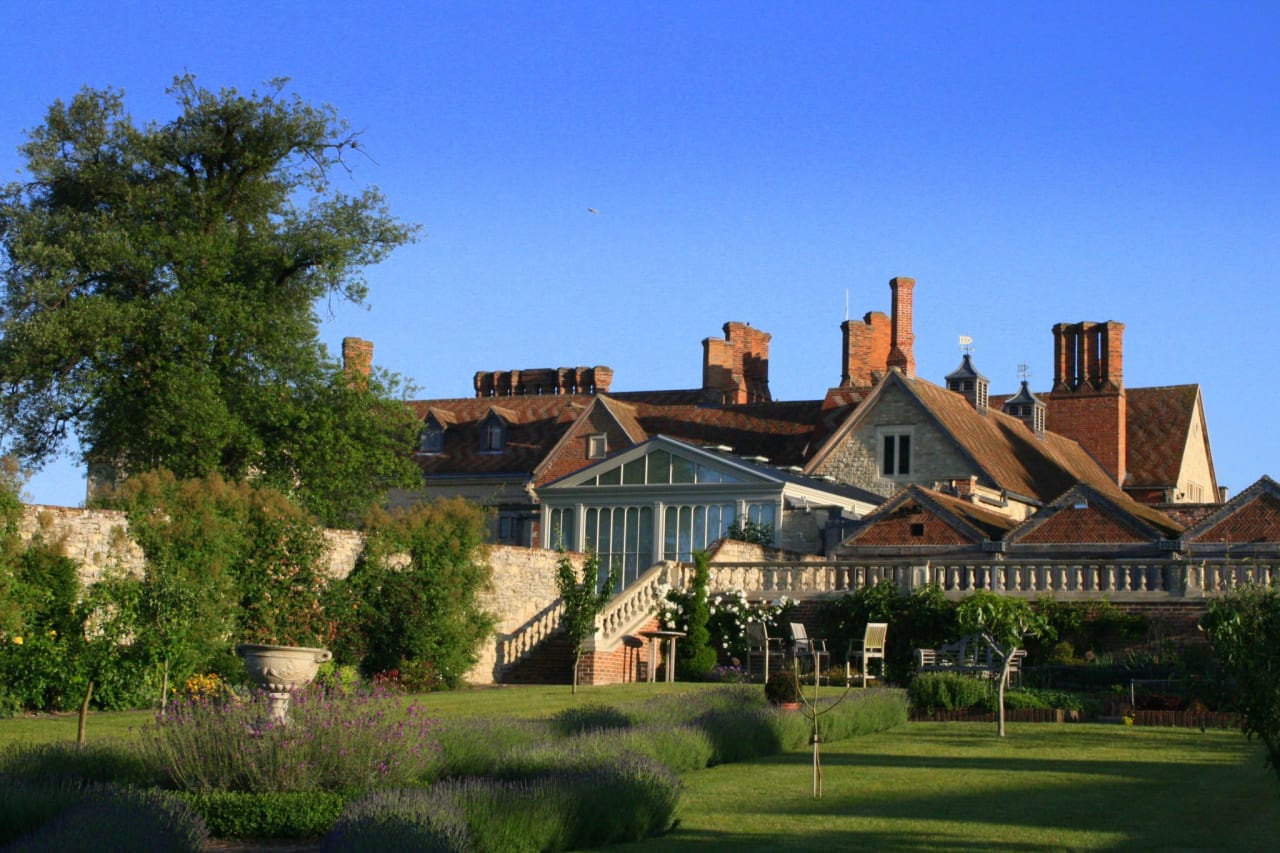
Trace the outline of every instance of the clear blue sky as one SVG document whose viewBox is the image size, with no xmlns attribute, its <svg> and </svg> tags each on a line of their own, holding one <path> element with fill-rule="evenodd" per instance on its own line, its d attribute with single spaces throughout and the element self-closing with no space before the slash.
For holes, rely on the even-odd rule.
<svg viewBox="0 0 1280 853">
<path fill-rule="evenodd" d="M 771 387 L 777 399 L 816 399 L 840 379 L 840 332 L 848 292 L 851 317 L 889 308 L 888 279 L 914 276 L 917 373 L 938 382 L 959 363 L 958 334 L 975 339 L 975 362 L 999 393 L 1017 390 L 1017 364 L 1029 363 L 1036 389 L 1052 382 L 1052 324 L 1094 319 L 1125 322 L 1125 382 L 1130 386 L 1201 383 L 1219 479 L 1235 493 L 1265 473 L 1280 477 L 1280 4 L 1273 2 L 854 3 L 658 2 L 385 3 L 279 2 L 184 4 L 144 2 L 0 2 L 0 177 L 17 178 L 17 147 L 54 99 L 71 97 L 82 85 L 122 87 L 135 119 L 167 119 L 174 110 L 163 89 L 185 69 L 207 87 L 250 89 L 281 75 L 307 100 L 332 104 L 360 130 L 370 159 L 358 166 L 352 185 L 378 184 L 397 216 L 423 225 L 424 237 L 369 273 L 371 308 L 325 307 L 324 340 L 335 350 L 344 334 L 372 339 L 377 363 L 415 381 L 420 397 L 471 396 L 475 370 L 605 364 L 615 369 L 615 390 L 698 387 L 702 340 L 736 319 L 772 332 Z M 83 500 L 83 474 L 68 462 L 48 467 L 27 489 L 37 502 L 76 505 Z"/>
</svg>

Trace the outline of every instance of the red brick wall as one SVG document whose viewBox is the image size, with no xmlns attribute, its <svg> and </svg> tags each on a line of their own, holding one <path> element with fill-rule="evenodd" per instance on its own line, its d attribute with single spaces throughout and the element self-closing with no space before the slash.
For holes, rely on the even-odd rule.
<svg viewBox="0 0 1280 853">
<path fill-rule="evenodd" d="M 646 680 L 650 639 L 642 636 L 640 632 L 659 629 L 658 617 L 654 616 L 632 635 L 627 636 L 616 650 L 608 652 L 584 652 L 579 663 L 578 678 L 579 684 L 594 685 L 629 683 Z M 659 679 L 663 678 L 662 649 L 658 649 L 657 661 Z"/>
<path fill-rule="evenodd" d="M 1196 542 L 1234 543 L 1273 542 L 1280 541 L 1280 501 L 1268 494 L 1263 494 L 1239 509 L 1195 539 Z"/>
<path fill-rule="evenodd" d="M 1095 392 L 1094 391 L 1056 392 L 1049 394 L 1046 407 L 1046 428 L 1077 441 L 1098 460 L 1101 465 L 1120 483 L 1123 479 L 1127 449 L 1126 433 L 1127 407 L 1123 390 Z"/>
<path fill-rule="evenodd" d="M 1150 537 L 1142 535 L 1091 505 L 1086 509 L 1079 510 L 1068 508 L 1061 509 L 1018 540 L 1020 544 L 1103 543 L 1150 543 Z"/>
</svg>

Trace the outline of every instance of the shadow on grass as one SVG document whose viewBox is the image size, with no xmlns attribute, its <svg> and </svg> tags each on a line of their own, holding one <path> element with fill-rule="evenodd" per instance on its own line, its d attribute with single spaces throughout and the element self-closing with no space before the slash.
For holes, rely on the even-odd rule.
<svg viewBox="0 0 1280 853">
<path fill-rule="evenodd" d="M 1002 741 L 984 729 L 911 729 L 831 744 L 823 752 L 824 798 L 811 798 L 811 755 L 806 750 L 764 760 L 720 785 L 698 773 L 685 777 L 691 793 L 687 823 L 645 848 L 654 850 L 877 849 L 891 850 L 1052 849 L 1271 849 L 1280 830 L 1280 790 L 1261 762 L 1261 750 L 1238 735 L 1147 732 L 1102 728 L 1062 728 L 1014 735 Z M 740 790 L 745 780 L 755 791 Z"/>
</svg>

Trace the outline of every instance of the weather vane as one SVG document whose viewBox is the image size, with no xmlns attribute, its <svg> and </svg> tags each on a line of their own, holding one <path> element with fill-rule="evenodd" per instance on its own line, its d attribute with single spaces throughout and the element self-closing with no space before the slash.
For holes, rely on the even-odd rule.
<svg viewBox="0 0 1280 853">
<path fill-rule="evenodd" d="M 961 353 L 966 355 L 971 354 L 974 352 L 973 338 L 967 335 L 959 335 L 959 346 Z"/>
<path fill-rule="evenodd" d="M 1032 373 L 1027 363 L 1018 363 L 1017 368 L 1018 376 L 1020 380 L 1025 382 L 1031 378 Z"/>
</svg>

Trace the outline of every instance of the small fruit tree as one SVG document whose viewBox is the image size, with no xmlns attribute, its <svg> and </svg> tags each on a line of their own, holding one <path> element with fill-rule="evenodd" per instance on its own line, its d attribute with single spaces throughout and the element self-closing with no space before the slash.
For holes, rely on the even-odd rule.
<svg viewBox="0 0 1280 853">
<path fill-rule="evenodd" d="M 557 565 L 557 585 L 562 604 L 561 623 L 573 649 L 572 693 L 577 691 L 579 666 L 584 642 L 594 633 L 596 620 L 612 596 L 612 592 L 618 581 L 616 569 L 612 569 L 601 586 L 599 578 L 599 559 L 595 553 L 589 553 L 584 561 L 580 578 L 566 552 L 561 552 Z"/>
<path fill-rule="evenodd" d="M 1003 664 L 998 683 L 998 732 L 1000 737 L 1005 736 L 1004 693 L 1014 655 L 1027 636 L 1041 636 L 1047 629 L 1046 623 L 1025 600 L 1001 596 L 985 590 L 979 590 L 959 603 L 956 615 L 961 632 L 982 637 L 1000 656 Z"/>
</svg>

